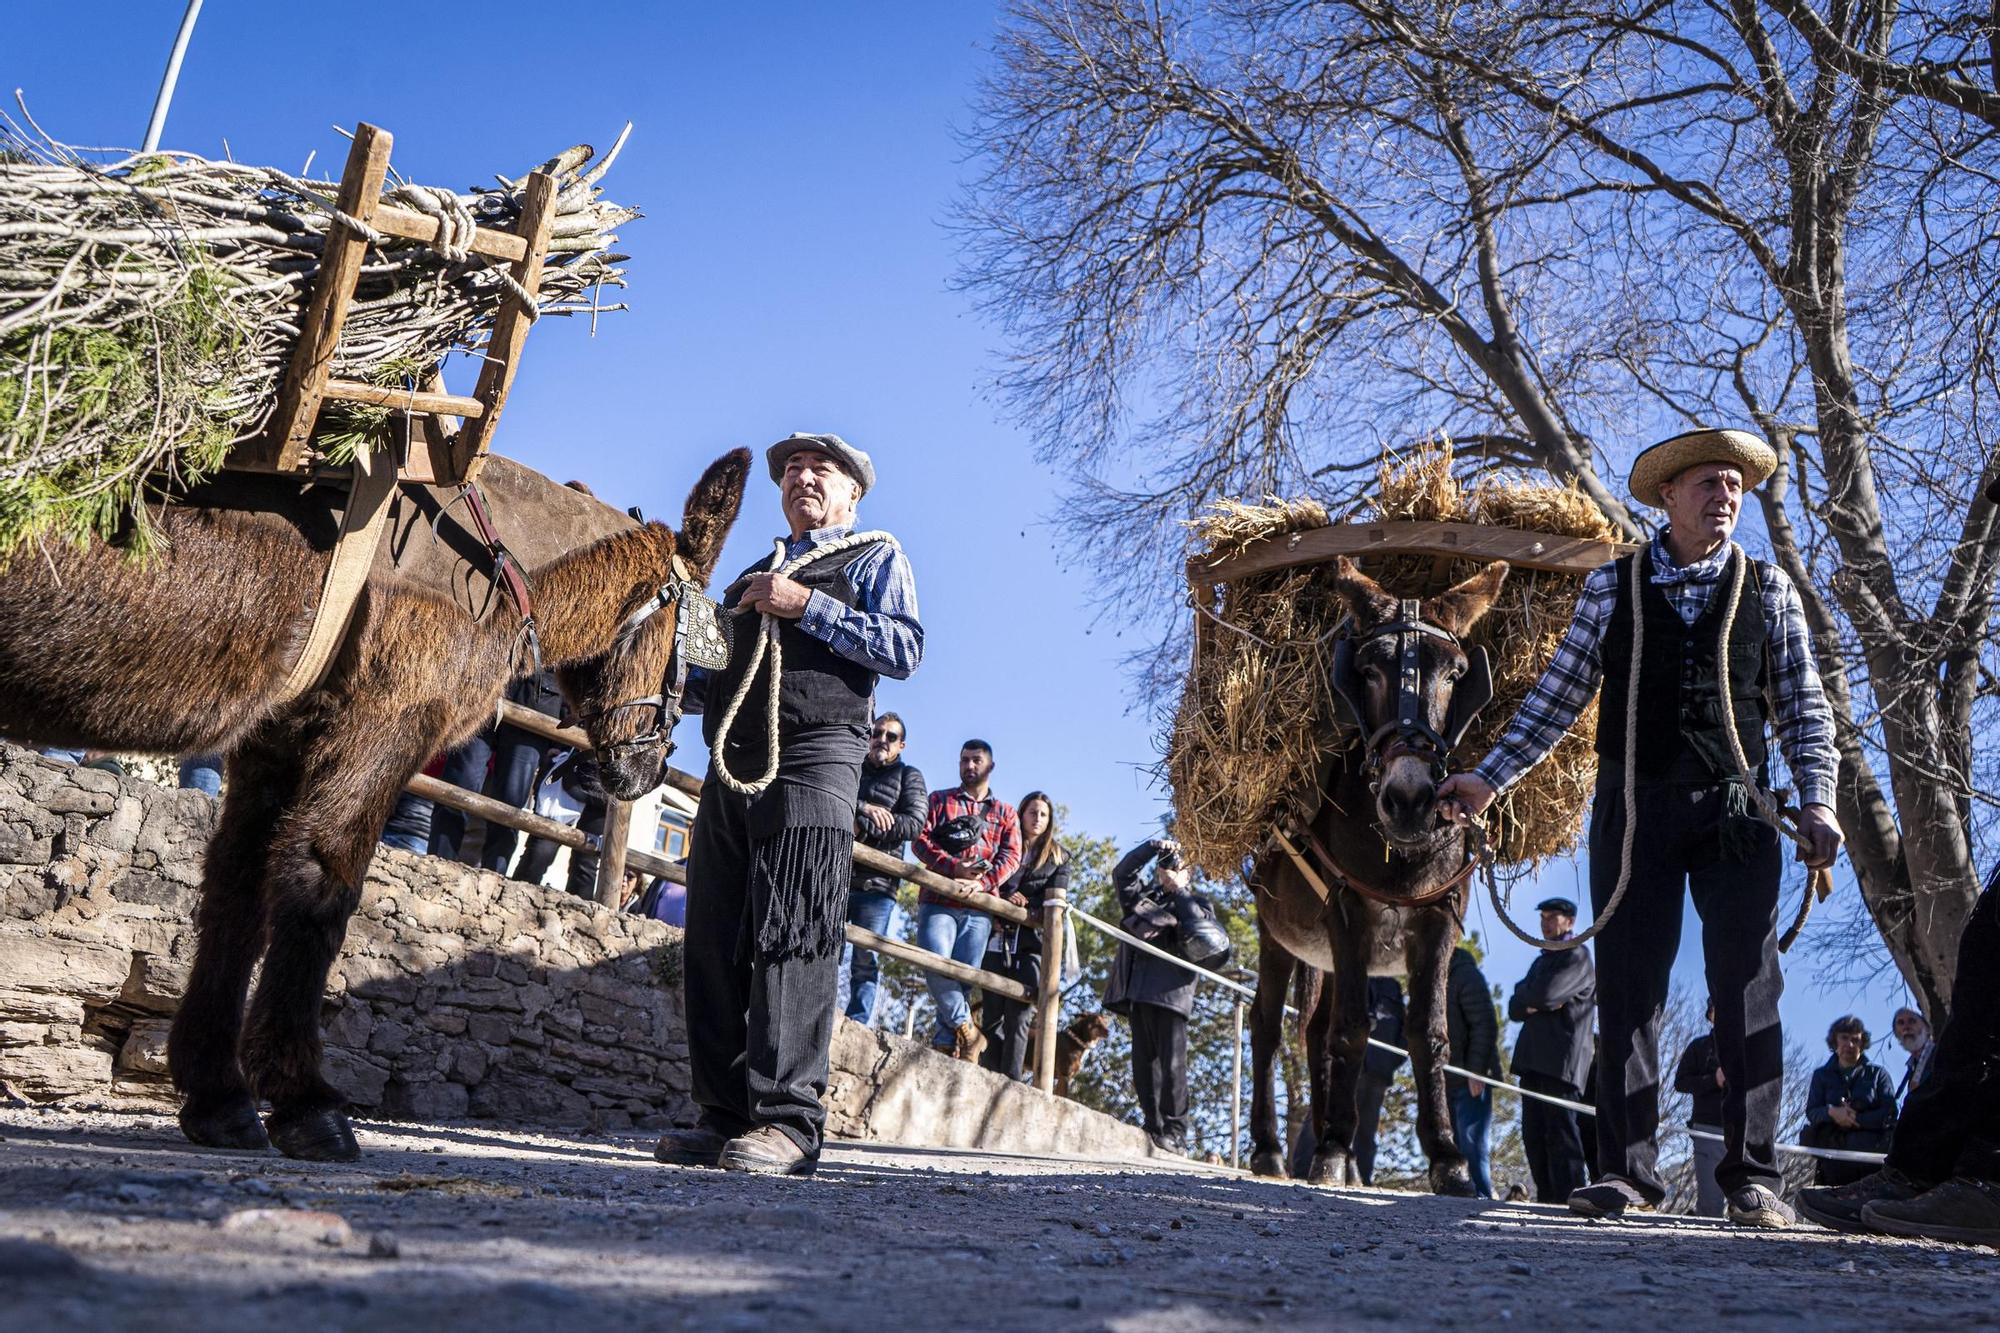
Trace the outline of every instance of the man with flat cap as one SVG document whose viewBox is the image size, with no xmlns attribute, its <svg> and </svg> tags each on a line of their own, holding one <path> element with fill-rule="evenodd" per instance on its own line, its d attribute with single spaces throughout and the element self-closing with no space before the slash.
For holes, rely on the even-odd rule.
<svg viewBox="0 0 2000 1333">
<path fill-rule="evenodd" d="M 859 784 L 878 677 L 907 678 L 921 661 L 923 642 L 911 566 L 891 536 L 854 530 L 857 503 L 876 481 L 870 456 L 833 434 L 793 434 L 766 453 L 790 532 L 774 552 L 731 583 L 722 600 L 732 643 L 729 664 L 698 683 L 710 764 L 693 828 L 684 945 L 685 1005 L 697 1126 L 667 1132 L 654 1151 L 660 1161 L 769 1174 L 810 1175 L 818 1164 L 825 1114 L 820 1099 L 827 1082 Z M 776 735 L 767 725 L 775 702 Z"/>
<path fill-rule="evenodd" d="M 1595 1002 L 1595 974 L 1587 948 L 1581 946 L 1540 952 L 1509 998 L 1508 1019 L 1521 1024 L 1511 1066 L 1522 1089 L 1574 1101 L 1581 1100 L 1591 1058 L 1591 1033 Z M 1520 1129 L 1539 1203 L 1562 1203 L 1589 1181 L 1576 1110 L 1525 1096 L 1521 1103 Z M 1557 942 L 1570 940 L 1578 907 L 1569 899 L 1554 896 L 1538 904 L 1543 938 Z"/>
<path fill-rule="evenodd" d="M 1724 1074 L 1724 1156 L 1716 1172 L 1737 1225 L 1777 1228 L 1795 1220 L 1780 1196 L 1776 1146 L 1783 1066 L 1776 918 L 1782 861 L 1777 831 L 1757 817 L 1729 736 L 1732 728 L 1753 782 L 1769 786 L 1767 728 L 1772 726 L 1798 792 L 1806 864 L 1830 866 L 1843 840 L 1832 809 L 1838 761 L 1833 730 L 1798 592 L 1777 566 L 1749 560 L 1731 540 L 1747 492 L 1770 477 L 1777 456 L 1762 438 L 1737 430 L 1696 430 L 1654 445 L 1635 460 L 1629 490 L 1642 505 L 1665 512 L 1667 524 L 1642 550 L 1592 571 L 1563 644 L 1499 742 L 1473 771 L 1451 776 L 1440 788 L 1441 804 L 1459 819 L 1477 815 L 1549 751 L 1603 686 L 1596 742 L 1600 772 L 1589 837 L 1592 907 L 1599 917 L 1624 879 L 1627 894 L 1596 940 L 1598 1022 L 1598 1183 L 1571 1192 L 1570 1210 L 1591 1217 L 1618 1217 L 1630 1206 L 1656 1206 L 1666 1195 L 1657 1160 L 1659 1030 L 1687 894 L 1701 919 L 1705 973 L 1716 1004 L 1716 1048 Z M 1625 849 L 1627 767 L 1636 814 L 1629 858 Z M 1628 692 L 1637 676 L 1637 718 L 1628 728 Z"/>
</svg>

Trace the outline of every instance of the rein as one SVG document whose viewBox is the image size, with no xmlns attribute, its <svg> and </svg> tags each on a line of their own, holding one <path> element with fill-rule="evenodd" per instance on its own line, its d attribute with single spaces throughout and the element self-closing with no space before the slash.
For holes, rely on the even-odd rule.
<svg viewBox="0 0 2000 1333">
<path fill-rule="evenodd" d="M 714 604 L 706 598 L 678 551 L 670 559 L 670 577 L 624 620 L 613 640 L 614 647 L 635 635 L 654 615 L 678 605 L 673 641 L 658 692 L 629 698 L 583 715 L 579 720 L 585 726 L 626 708 L 649 707 L 656 709 L 651 729 L 626 739 L 607 743 L 598 749 L 612 751 L 660 743 L 667 748 L 663 760 L 673 754 L 672 732 L 682 715 L 684 697 L 691 667 L 721 668 L 728 660 L 728 645 L 717 622 Z"/>
</svg>

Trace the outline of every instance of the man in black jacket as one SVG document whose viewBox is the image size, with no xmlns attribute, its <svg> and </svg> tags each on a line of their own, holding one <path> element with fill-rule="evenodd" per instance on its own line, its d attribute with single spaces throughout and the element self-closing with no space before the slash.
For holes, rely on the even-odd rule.
<svg viewBox="0 0 2000 1333">
<path fill-rule="evenodd" d="M 1105 1008 L 1128 1018 L 1131 1028 L 1133 1078 L 1144 1128 L 1156 1147 L 1173 1153 L 1185 1150 L 1188 1106 L 1186 1057 L 1188 1020 L 1192 1009 L 1197 978 L 1191 970 L 1120 942 L 1105 995 Z M 1125 854 L 1113 870 L 1113 887 L 1128 918 L 1146 897 L 1158 904 L 1188 889 L 1192 877 L 1180 861 L 1178 845 L 1168 838 L 1145 841 Z M 1144 868 L 1157 859 L 1160 863 L 1150 884 L 1140 881 Z M 1171 932 L 1152 942 L 1171 948 Z"/>
<path fill-rule="evenodd" d="M 1590 1031 L 1595 1005 L 1595 975 L 1587 949 L 1541 951 L 1509 999 L 1509 1019 L 1522 1024 L 1511 1066 L 1523 1091 L 1539 1092 L 1573 1101 L 1580 1100 L 1591 1054 Z M 1524 1096 L 1521 1109 L 1521 1132 L 1539 1203 L 1564 1203 L 1573 1190 L 1588 1183 L 1576 1111 Z M 1576 904 L 1558 896 L 1539 903 L 1543 938 L 1553 941 L 1567 941 L 1574 929 Z"/>
<path fill-rule="evenodd" d="M 1726 1081 L 1716 1049 L 1713 1027 L 1714 1009 L 1712 1000 L 1706 1009 L 1711 1031 L 1691 1041 L 1679 1059 L 1672 1084 L 1677 1092 L 1691 1096 L 1690 1129 L 1707 1134 L 1691 1134 L 1691 1146 L 1697 1194 L 1696 1215 L 1722 1218 L 1727 1201 L 1715 1174 L 1723 1158 L 1722 1127 L 1723 1090 Z"/>
<path fill-rule="evenodd" d="M 1487 1082 L 1504 1079 L 1499 1052 L 1499 1025 L 1489 985 L 1470 950 L 1462 946 L 1455 950 L 1448 971 L 1446 1002 L 1450 1064 L 1487 1075 L 1487 1079 L 1445 1075 L 1455 1144 L 1467 1161 L 1474 1186 L 1480 1197 L 1494 1198 L 1489 1168 L 1488 1137 L 1492 1114 L 1492 1092 Z"/>
<path fill-rule="evenodd" d="M 1371 1044 L 1365 1051 L 1362 1070 L 1357 1083 L 1357 1118 L 1354 1145 L 1355 1166 L 1363 1184 L 1371 1186 L 1380 1120 L 1386 1092 L 1407 1057 Z M 1377 976 L 1369 978 L 1370 1038 L 1404 1049 L 1406 1012 L 1402 986 L 1396 978 Z"/>
<path fill-rule="evenodd" d="M 908 739 L 905 724 L 898 714 L 886 711 L 873 722 L 867 755 L 862 765 L 855 819 L 855 836 L 861 844 L 903 859 L 906 844 L 923 830 L 928 794 L 923 773 L 900 759 Z M 877 935 L 886 935 L 893 919 L 898 881 L 893 877 L 855 865 L 849 897 L 848 921 Z M 865 1025 L 872 1022 L 879 985 L 879 957 L 874 951 L 855 947 L 852 952 L 847 1018 Z"/>
</svg>

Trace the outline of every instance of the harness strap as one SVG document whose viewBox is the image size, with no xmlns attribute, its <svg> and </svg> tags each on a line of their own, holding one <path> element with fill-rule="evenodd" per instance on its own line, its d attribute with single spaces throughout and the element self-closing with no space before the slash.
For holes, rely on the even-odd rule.
<svg viewBox="0 0 2000 1333">
<path fill-rule="evenodd" d="M 398 471 L 389 450 L 371 455 L 358 455 L 353 464 L 348 497 L 307 640 L 273 703 L 285 704 L 318 686 L 347 636 L 357 602 L 371 571 L 385 529 Z"/>
<path fill-rule="evenodd" d="M 1351 890 L 1363 897 L 1393 907 L 1423 907 L 1435 904 L 1461 886 L 1481 863 L 1480 851 L 1476 850 L 1469 854 L 1466 863 L 1459 871 L 1436 887 L 1416 895 L 1397 894 L 1377 888 L 1343 869 L 1308 824 L 1301 824 L 1300 832 L 1309 850 L 1340 886 Z M 1312 882 L 1316 892 L 1322 887 L 1318 882 Z"/>
</svg>

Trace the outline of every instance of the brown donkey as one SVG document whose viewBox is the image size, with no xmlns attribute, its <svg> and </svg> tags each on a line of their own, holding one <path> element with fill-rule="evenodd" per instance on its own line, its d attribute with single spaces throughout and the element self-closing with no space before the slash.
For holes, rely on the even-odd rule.
<svg viewBox="0 0 2000 1333">
<path fill-rule="evenodd" d="M 1397 600 L 1342 557 L 1337 562 L 1335 585 L 1352 625 L 1337 656 L 1335 685 L 1358 727 L 1321 786 L 1319 807 L 1306 826 L 1288 835 L 1314 874 L 1309 878 L 1276 842 L 1258 855 L 1251 874 L 1259 917 L 1260 968 L 1253 1018 L 1252 1170 L 1263 1175 L 1286 1175 L 1272 1084 L 1287 991 L 1301 963 L 1328 974 L 1307 1021 L 1307 1049 L 1315 1149 L 1305 1178 L 1323 1184 L 1359 1183 L 1350 1155 L 1357 1118 L 1356 1087 L 1370 1031 L 1366 982 L 1371 972 L 1409 974 L 1408 1037 L 1418 1094 L 1417 1128 L 1435 1193 L 1471 1195 L 1469 1170 L 1450 1133 L 1442 1067 L 1448 1048 L 1444 999 L 1448 965 L 1460 934 L 1471 859 L 1466 832 L 1439 821 L 1434 794 L 1448 756 L 1483 701 L 1474 683 L 1484 676 L 1484 657 L 1459 642 L 1489 610 L 1509 570 L 1502 561 L 1420 605 Z"/>
<path fill-rule="evenodd" d="M 22 551 L 0 575 L 0 735 L 47 744 L 172 753 L 226 752 L 228 789 L 204 868 L 195 964 L 168 1043 L 184 1133 L 197 1144 L 229 1148 L 277 1146 L 292 1157 L 344 1161 L 359 1155 L 342 1094 L 323 1079 L 319 1016 L 325 985 L 381 830 L 401 788 L 433 754 L 461 742 L 492 717 L 507 681 L 534 668 L 517 613 L 493 580 L 491 559 L 455 494 L 410 484 L 399 488 L 389 530 L 346 641 L 319 687 L 286 704 L 276 697 L 310 627 L 334 531 L 324 498 L 283 479 L 230 475 L 162 507 L 165 553 L 142 562 L 104 543 Z M 610 794 L 627 799 L 658 785 L 674 720 L 669 705 L 619 706 L 662 693 L 674 647 L 677 603 L 644 615 L 682 570 L 704 586 L 739 508 L 750 455 L 739 449 L 711 464 L 688 498 L 681 531 L 634 520 L 500 457 L 481 475 L 496 529 L 529 572 L 542 654 L 590 732 Z M 248 980 L 261 956 L 262 972 L 246 1011 Z M 268 1138 L 254 1099 L 269 1100 Z"/>
</svg>

